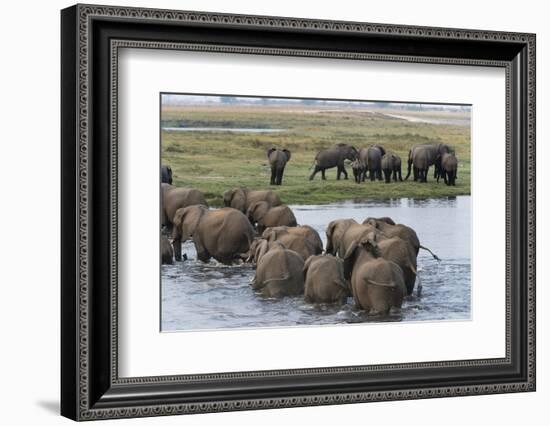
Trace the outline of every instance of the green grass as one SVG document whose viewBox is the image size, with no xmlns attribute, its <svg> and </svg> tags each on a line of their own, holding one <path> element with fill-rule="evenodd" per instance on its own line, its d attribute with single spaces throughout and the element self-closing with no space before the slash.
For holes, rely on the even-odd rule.
<svg viewBox="0 0 550 426">
<path fill-rule="evenodd" d="M 372 110 L 333 110 L 304 106 L 230 106 L 164 107 L 162 113 L 162 127 L 175 127 L 183 125 L 189 127 L 271 128 L 287 129 L 283 132 L 258 134 L 221 132 L 162 132 L 162 163 L 172 166 L 175 185 L 193 187 L 202 191 L 212 206 L 222 206 L 222 193 L 232 187 L 245 186 L 251 189 L 275 189 L 286 204 L 318 204 L 350 199 L 419 198 L 434 198 L 470 194 L 470 127 L 465 126 L 411 122 L 389 117 Z M 308 181 L 315 154 L 322 149 L 340 142 L 352 144 L 358 149 L 376 143 L 401 156 L 403 164 L 403 178 L 406 174 L 406 160 L 409 148 L 416 143 L 445 143 L 454 147 L 459 163 L 457 186 L 448 188 L 442 181 L 438 184 L 433 180 L 433 167 L 427 184 L 408 181 L 387 184 L 379 181 L 355 184 L 350 165 L 346 166 L 350 179 L 337 181 L 335 168 L 326 171 L 327 181 L 321 181 L 321 173 L 317 174 L 314 181 Z M 292 157 L 286 168 L 282 186 L 269 186 L 270 170 L 265 153 L 272 146 L 291 149 Z M 399 115 L 413 115 L 403 111 L 395 111 Z M 418 118 L 422 113 L 414 112 Z"/>
</svg>

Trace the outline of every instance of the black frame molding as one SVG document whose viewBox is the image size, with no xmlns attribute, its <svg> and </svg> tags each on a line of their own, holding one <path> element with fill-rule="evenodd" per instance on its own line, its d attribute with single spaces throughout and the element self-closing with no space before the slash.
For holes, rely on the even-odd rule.
<svg viewBox="0 0 550 426">
<path fill-rule="evenodd" d="M 238 410 L 527 391 L 535 391 L 535 35 L 531 34 L 347 22 L 84 5 L 76 5 L 61 12 L 61 100 L 62 223 L 61 342 L 61 414 L 75 420 L 82 420 Z M 492 66 L 506 69 L 507 136 L 506 217 L 507 335 L 506 358 L 371 366 L 352 366 L 181 376 L 119 378 L 117 364 L 117 149 L 116 138 L 118 49 L 124 47 L 228 52 L 241 54 L 290 55 L 363 60 Z"/>
</svg>

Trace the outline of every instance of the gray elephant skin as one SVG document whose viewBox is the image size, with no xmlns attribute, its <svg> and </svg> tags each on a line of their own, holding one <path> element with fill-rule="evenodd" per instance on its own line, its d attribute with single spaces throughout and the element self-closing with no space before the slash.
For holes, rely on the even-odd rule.
<svg viewBox="0 0 550 426">
<path fill-rule="evenodd" d="M 278 195 L 273 190 L 249 190 L 246 188 L 241 187 L 239 188 L 235 188 L 225 191 L 223 195 L 223 199 L 225 207 L 231 207 L 240 211 L 245 214 L 252 203 L 261 201 L 265 201 L 272 207 L 281 205 L 282 203 Z"/>
<path fill-rule="evenodd" d="M 162 235 L 160 237 L 160 248 L 161 260 L 161 264 L 173 264 L 174 260 L 174 251 L 172 246 L 170 242 L 166 236 Z"/>
<path fill-rule="evenodd" d="M 232 208 L 224 208 L 217 210 L 209 210 L 203 206 L 192 206 L 177 210 L 174 219 L 173 242 L 176 260 L 181 260 L 181 244 L 189 239 L 193 240 L 196 250 L 198 259 L 207 263 L 211 257 L 224 264 L 231 264 L 244 258 L 249 251 L 250 245 L 254 238 L 255 232 L 247 217 L 241 212 Z"/>
<path fill-rule="evenodd" d="M 178 209 L 194 205 L 202 205 L 208 207 L 206 200 L 202 192 L 192 188 L 177 187 L 166 183 L 161 183 L 161 225 L 166 226 L 170 231 L 172 227 L 174 215 Z"/>
<path fill-rule="evenodd" d="M 403 275 L 400 266 L 379 256 L 378 245 L 370 235 L 359 241 L 354 241 L 347 251 L 344 257 L 344 272 L 346 279 L 349 279 L 354 300 L 358 308 L 365 310 L 370 315 L 387 315 L 396 309 L 400 309 L 406 292 Z"/>
<path fill-rule="evenodd" d="M 434 165 L 434 178 L 436 178 L 440 169 L 440 157 L 445 153 L 449 153 L 451 150 L 449 146 L 445 144 L 422 144 L 420 145 L 414 145 L 409 152 L 407 164 L 407 175 L 404 180 L 409 179 L 412 167 L 413 173 L 414 181 L 427 182 L 428 173 L 431 166 Z"/>
<path fill-rule="evenodd" d="M 309 303 L 344 304 L 347 302 L 347 298 L 351 295 L 349 287 L 344 276 L 343 260 L 330 255 L 318 255 L 309 257 L 304 264 L 304 270 L 305 288 L 304 293 L 305 301 Z"/>
<path fill-rule="evenodd" d="M 173 183 L 173 179 L 172 170 L 170 166 L 166 165 L 162 165 L 161 168 L 161 183 L 167 183 L 171 185 Z"/>
<path fill-rule="evenodd" d="M 385 149 L 379 145 L 372 145 L 367 148 L 363 148 L 359 150 L 359 159 L 366 164 L 366 169 L 363 175 L 362 181 L 364 181 L 366 177 L 367 171 L 371 181 L 374 181 L 375 179 L 382 180 L 382 171 L 381 162 L 382 158 L 385 153 Z"/>
<path fill-rule="evenodd" d="M 364 176 L 366 172 L 366 164 L 359 158 L 354 161 L 353 161 L 351 165 L 353 174 L 354 175 L 354 179 L 356 183 L 360 183 L 364 180 Z M 361 153 L 361 151 L 358 152 Z"/>
<path fill-rule="evenodd" d="M 288 234 L 295 235 L 308 240 L 312 245 L 314 249 L 314 254 L 321 254 L 323 251 L 323 243 L 317 231 L 309 225 L 291 226 L 280 226 L 267 228 L 262 234 L 262 238 L 263 238 L 269 241 L 275 241 L 284 235 Z"/>
<path fill-rule="evenodd" d="M 282 244 L 285 248 L 292 250 L 298 254 L 304 261 L 311 256 L 319 253 L 318 248 L 313 243 L 303 236 L 296 234 L 286 232 L 286 233 L 271 234 L 268 238 L 267 242 L 278 242 Z"/>
<path fill-rule="evenodd" d="M 304 281 L 303 274 L 304 260 L 295 252 L 283 247 L 283 245 L 278 243 L 271 243 L 268 252 L 259 256 L 255 277 L 251 283 L 251 287 L 263 296 L 273 298 L 288 296 L 294 296 L 303 294 L 304 290 Z"/>
<path fill-rule="evenodd" d="M 267 151 L 267 155 L 271 170 L 270 185 L 281 185 L 285 167 L 287 162 L 291 159 L 291 153 L 288 149 L 279 150 L 275 148 L 271 148 L 271 149 Z"/>
<path fill-rule="evenodd" d="M 257 223 L 257 231 L 261 234 L 267 227 L 284 226 L 296 226 L 297 222 L 292 210 L 286 205 L 281 205 L 272 207 L 266 201 L 259 201 L 250 205 L 247 211 L 247 216 L 253 225 Z"/>
<path fill-rule="evenodd" d="M 438 183 L 440 176 L 443 177 L 445 183 L 449 186 L 455 186 L 456 184 L 458 161 L 454 153 L 444 153 L 441 157 L 441 164 L 439 174 L 437 178 Z"/>
<path fill-rule="evenodd" d="M 325 170 L 332 168 L 337 167 L 337 180 L 340 180 L 341 174 L 343 174 L 345 179 L 349 178 L 344 166 L 344 161 L 346 160 L 354 161 L 358 155 L 356 148 L 348 144 L 340 143 L 331 148 L 320 151 L 315 158 L 313 171 L 308 180 L 313 180 L 316 174 L 320 171 L 323 180 L 326 180 Z"/>
<path fill-rule="evenodd" d="M 402 165 L 401 158 L 397 154 L 391 153 L 387 153 L 382 157 L 381 162 L 381 166 L 384 176 L 386 183 L 390 183 L 392 176 L 394 181 L 403 181 L 402 176 Z"/>
</svg>

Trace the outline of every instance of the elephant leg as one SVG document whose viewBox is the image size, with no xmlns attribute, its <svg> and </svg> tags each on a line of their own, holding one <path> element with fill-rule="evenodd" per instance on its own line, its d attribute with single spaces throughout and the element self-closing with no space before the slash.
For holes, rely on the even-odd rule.
<svg viewBox="0 0 550 426">
<path fill-rule="evenodd" d="M 344 166 L 342 166 L 341 169 L 341 171 L 344 175 L 344 179 L 347 180 L 348 178 L 348 174 Z"/>
<path fill-rule="evenodd" d="M 321 172 L 322 176 L 322 180 L 326 180 L 325 169 L 322 169 Z"/>
<path fill-rule="evenodd" d="M 362 173 L 361 176 L 361 180 L 363 183 L 366 179 L 367 171 L 366 167 L 365 169 Z"/>
<path fill-rule="evenodd" d="M 277 178 L 277 185 L 282 185 L 282 181 L 284 170 L 284 166 L 279 170 Z"/>
<path fill-rule="evenodd" d="M 375 171 L 371 169 L 369 169 L 369 178 L 371 182 L 375 180 Z"/>
<path fill-rule="evenodd" d="M 413 180 L 416 182 L 418 179 L 418 168 L 414 167 L 413 168 Z"/>
<path fill-rule="evenodd" d="M 313 180 L 315 176 L 315 174 L 321 170 L 317 165 L 316 165 L 312 174 L 310 175 L 309 180 Z"/>
<path fill-rule="evenodd" d="M 173 241 L 174 257 L 176 261 L 181 261 L 182 257 L 181 250 L 181 239 L 179 238 L 175 238 Z"/>
<path fill-rule="evenodd" d="M 270 185 L 275 185 L 276 181 L 276 169 L 273 167 L 271 170 L 271 174 Z"/>
<path fill-rule="evenodd" d="M 385 182 L 388 183 L 390 183 L 391 179 L 391 172 L 389 170 L 385 169 L 384 170 Z"/>
<path fill-rule="evenodd" d="M 199 239 L 197 238 L 198 239 L 194 239 L 194 243 L 197 254 L 197 258 L 201 261 L 207 263 L 212 256 L 210 254 Z"/>
<path fill-rule="evenodd" d="M 336 179 L 339 180 L 340 180 L 341 174 L 341 168 L 338 164 L 337 169 L 337 175 Z"/>
<path fill-rule="evenodd" d="M 378 178 L 378 180 L 382 181 L 383 179 L 382 173 L 382 169 L 380 167 L 377 172 Z"/>
</svg>

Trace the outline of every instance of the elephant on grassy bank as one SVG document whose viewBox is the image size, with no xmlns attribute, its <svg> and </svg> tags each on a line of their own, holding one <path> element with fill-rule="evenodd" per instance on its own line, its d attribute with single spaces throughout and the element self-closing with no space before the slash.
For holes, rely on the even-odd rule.
<svg viewBox="0 0 550 426">
<path fill-rule="evenodd" d="M 174 260 L 174 251 L 172 246 L 170 242 L 166 236 L 162 235 L 160 237 L 160 246 L 161 264 L 173 264 Z"/>
<path fill-rule="evenodd" d="M 371 181 L 374 181 L 375 179 L 382 180 L 382 176 L 381 159 L 385 153 L 385 149 L 379 145 L 373 145 L 367 148 L 362 148 L 359 152 L 359 157 L 366 165 L 366 169 L 363 176 L 363 181 L 365 181 L 367 170 Z"/>
<path fill-rule="evenodd" d="M 211 257 L 224 264 L 231 264 L 245 257 L 255 236 L 255 232 L 247 217 L 241 212 L 232 208 L 224 208 L 217 210 L 209 210 L 203 206 L 193 206 L 179 209 L 174 216 L 173 242 L 176 261 L 181 259 L 181 244 L 189 239 L 193 240 L 196 250 L 198 259 L 207 263 Z"/>
<path fill-rule="evenodd" d="M 161 183 L 166 183 L 171 185 L 173 182 L 172 170 L 170 166 L 165 165 L 161 165 Z"/>
<path fill-rule="evenodd" d="M 279 150 L 275 148 L 271 148 L 271 149 L 267 151 L 267 156 L 270 164 L 271 170 L 271 174 L 270 185 L 281 185 L 284 171 L 286 164 L 291 158 L 291 153 L 288 149 Z"/>
<path fill-rule="evenodd" d="M 364 181 L 364 177 L 366 170 L 366 165 L 363 161 L 358 158 L 354 161 L 353 161 L 351 165 L 353 174 L 354 175 L 354 179 L 356 183 L 360 183 Z"/>
<path fill-rule="evenodd" d="M 423 144 L 419 145 L 414 145 L 409 152 L 408 159 L 408 168 L 405 180 L 409 178 L 412 166 L 414 181 L 418 181 L 426 183 L 429 169 L 433 164 L 435 168 L 434 173 L 434 178 L 436 178 L 440 170 L 440 165 L 439 158 L 445 153 L 452 152 L 449 146 L 445 144 Z"/>
<path fill-rule="evenodd" d="M 271 244 L 265 254 L 259 255 L 259 260 L 257 263 L 256 273 L 251 283 L 251 287 L 265 297 L 274 297 L 294 296 L 303 294 L 304 290 L 304 279 L 303 274 L 304 262 L 301 256 L 292 250 L 286 248 L 281 244 L 276 242 Z"/>
<path fill-rule="evenodd" d="M 170 232 L 171 231 L 174 215 L 178 209 L 195 205 L 201 205 L 207 207 L 209 206 L 202 192 L 192 188 L 188 188 L 176 187 L 167 183 L 161 183 L 161 225 L 166 226 Z"/>
<path fill-rule="evenodd" d="M 441 160 L 440 171 L 437 180 L 438 184 L 440 176 L 442 176 L 446 185 L 455 186 L 456 182 L 458 163 L 458 161 L 454 153 L 445 153 L 441 156 Z"/>
<path fill-rule="evenodd" d="M 271 207 L 282 205 L 282 203 L 278 195 L 273 190 L 249 190 L 246 188 L 238 187 L 240 188 L 235 188 L 225 191 L 223 195 L 223 199 L 225 207 L 231 207 L 240 211 L 245 214 L 252 203 L 264 201 Z"/>
<path fill-rule="evenodd" d="M 308 180 L 313 180 L 316 174 L 321 170 L 322 179 L 326 181 L 325 170 L 330 168 L 337 167 L 337 180 L 340 180 L 341 174 L 344 174 L 344 178 L 348 180 L 348 175 L 344 166 L 344 161 L 347 160 L 353 161 L 358 157 L 358 152 L 355 147 L 343 143 L 339 143 L 333 147 L 321 151 L 316 155 L 314 163 L 314 170 Z"/>
<path fill-rule="evenodd" d="M 378 245 L 375 240 L 374 232 L 358 241 L 354 241 L 348 249 L 344 257 L 344 272 L 345 278 L 350 280 L 352 294 L 357 307 L 366 311 L 370 315 L 385 315 L 401 308 L 406 291 L 402 270 L 398 265 L 381 257 Z"/>
<path fill-rule="evenodd" d="M 247 211 L 247 216 L 253 225 L 257 223 L 257 232 L 262 233 L 267 227 L 284 226 L 296 226 L 297 224 L 296 219 L 291 209 L 286 205 L 282 205 L 271 207 L 266 201 L 259 201 L 250 205 Z"/>
<path fill-rule="evenodd" d="M 344 276 L 343 260 L 330 255 L 318 255 L 309 257 L 305 263 L 303 271 L 305 282 L 305 289 L 304 291 L 305 301 L 310 303 L 345 304 L 348 298 L 351 294 L 347 283 Z"/>
<path fill-rule="evenodd" d="M 401 171 L 401 158 L 397 155 L 393 153 L 387 153 L 382 157 L 381 162 L 381 166 L 385 179 L 385 183 L 390 183 L 390 181 L 393 174 L 393 181 L 403 181 Z"/>
</svg>

